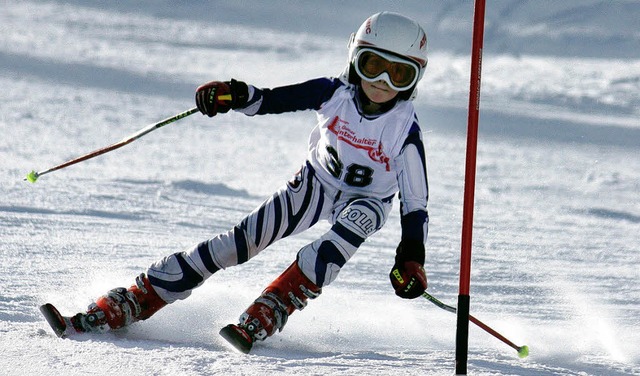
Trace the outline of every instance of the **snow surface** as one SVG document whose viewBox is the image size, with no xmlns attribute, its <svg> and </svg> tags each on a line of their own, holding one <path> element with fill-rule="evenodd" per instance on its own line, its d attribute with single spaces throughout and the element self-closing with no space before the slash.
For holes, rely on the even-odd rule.
<svg viewBox="0 0 640 376">
<path fill-rule="evenodd" d="M 134 2 L 36 1 L 3 1 L 0 10 L 0 240 L 0 374 L 5 375 L 275 375 L 321 375 L 453 375 L 455 354 L 455 316 L 423 300 L 405 301 L 394 297 L 387 278 L 399 236 L 397 209 L 382 231 L 367 241 L 322 297 L 292 316 L 284 331 L 257 346 L 249 357 L 230 351 L 216 332 L 236 319 L 261 290 L 293 260 L 298 249 L 328 229 L 326 224 L 276 244 L 248 263 L 216 274 L 189 299 L 167 307 L 151 319 L 121 332 L 64 340 L 55 337 L 38 312 L 38 305 L 52 301 L 66 313 L 75 313 L 112 287 L 126 286 L 153 261 L 227 230 L 295 173 L 305 156 L 307 136 L 315 121 L 312 112 L 250 118 L 236 113 L 209 119 L 196 114 L 157 131 L 122 149 L 43 177 L 33 186 L 21 180 L 31 169 L 42 170 L 118 140 L 151 123 L 193 107 L 193 90 L 204 81 L 234 77 L 265 88 L 338 73 L 345 63 L 347 37 L 369 15 L 386 8 L 410 15 L 422 22 L 430 37 L 430 61 L 416 104 L 423 127 L 428 157 L 431 221 L 427 265 L 431 294 L 454 306 L 457 297 L 468 92 L 469 55 L 473 6 L 471 1 L 344 2 L 340 1 L 242 1 L 180 2 L 147 0 Z M 640 157 L 640 1 L 497 1 L 487 5 L 471 290 L 471 313 L 517 344 L 530 346 L 531 356 L 520 360 L 514 350 L 472 325 L 470 330 L 469 375 L 640 375 Z"/>
</svg>

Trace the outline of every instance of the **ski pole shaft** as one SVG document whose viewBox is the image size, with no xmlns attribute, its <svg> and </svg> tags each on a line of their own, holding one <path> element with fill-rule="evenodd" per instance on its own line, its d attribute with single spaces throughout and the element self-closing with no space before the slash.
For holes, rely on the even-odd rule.
<svg viewBox="0 0 640 376">
<path fill-rule="evenodd" d="M 199 110 L 196 108 L 192 108 L 156 123 L 149 125 L 113 144 L 93 151 L 84 155 L 55 166 L 43 171 L 31 171 L 24 180 L 34 183 L 41 176 L 57 170 L 59 170 L 78 163 L 112 151 L 130 143 L 155 130 L 192 114 Z"/>
<path fill-rule="evenodd" d="M 478 319 L 471 315 L 469 315 L 469 320 L 476 325 L 504 343 L 508 345 L 517 351 L 520 357 L 525 358 L 528 354 L 528 346 L 524 345 L 522 346 L 518 346 L 496 331 Z M 430 294 L 425 291 L 422 296 L 440 308 L 452 313 L 456 313 L 457 309 L 453 307 L 442 302 Z"/>
</svg>

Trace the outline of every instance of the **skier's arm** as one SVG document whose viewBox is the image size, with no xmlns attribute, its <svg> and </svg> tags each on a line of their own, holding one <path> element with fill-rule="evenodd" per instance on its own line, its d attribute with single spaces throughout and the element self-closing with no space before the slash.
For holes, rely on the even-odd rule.
<svg viewBox="0 0 640 376">
<path fill-rule="evenodd" d="M 428 215 L 427 211 L 428 193 L 428 186 L 425 151 L 422 139 L 422 134 L 418 125 L 414 122 L 414 126 L 404 143 L 400 155 L 397 160 L 399 166 L 398 175 L 398 181 L 400 193 L 401 211 L 402 241 L 415 241 L 423 244 L 426 242 L 428 233 Z"/>
<path fill-rule="evenodd" d="M 225 81 L 211 81 L 197 88 L 195 96 L 197 106 L 200 112 L 210 117 L 214 116 L 219 113 L 225 113 L 232 109 L 250 115 L 274 114 L 311 109 L 317 109 L 332 96 L 336 89 L 345 84 L 337 78 L 318 78 L 301 83 L 269 89 L 261 89 L 237 80 Z"/>
<path fill-rule="evenodd" d="M 280 113 L 298 111 L 298 110 L 319 109 L 323 103 L 330 99 L 336 89 L 345 84 L 337 78 L 319 78 L 304 82 L 270 89 L 259 89 L 249 84 L 249 99 L 245 106 L 236 110 L 249 115 L 276 114 Z"/>
<path fill-rule="evenodd" d="M 390 278 L 397 295 L 403 298 L 414 298 L 422 295 L 428 285 L 423 267 L 425 260 L 425 249 L 424 244 L 426 240 L 428 231 L 428 213 L 426 209 L 428 198 L 428 187 L 426 169 L 426 161 L 420 128 L 415 122 L 413 127 L 403 146 L 401 153 L 397 160 L 399 168 L 398 181 L 400 189 L 401 211 L 401 224 L 402 230 L 401 241 L 396 251 L 395 263 L 390 274 Z"/>
</svg>

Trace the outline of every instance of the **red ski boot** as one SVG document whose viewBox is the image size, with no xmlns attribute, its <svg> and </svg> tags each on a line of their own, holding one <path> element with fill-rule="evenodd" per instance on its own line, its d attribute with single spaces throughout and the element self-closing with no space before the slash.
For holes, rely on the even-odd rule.
<svg viewBox="0 0 640 376">
<path fill-rule="evenodd" d="M 314 299 L 320 295 L 321 289 L 312 282 L 304 275 L 296 262 L 294 262 L 264 290 L 260 297 L 241 315 L 238 325 L 230 324 L 223 328 L 220 333 L 223 337 L 242 353 L 249 353 L 256 339 L 261 341 L 274 334 L 277 330 L 281 331 L 286 323 L 289 317 L 296 309 L 301 310 L 307 305 L 307 299 Z"/>
<path fill-rule="evenodd" d="M 110 290 L 106 295 L 101 297 L 94 303 L 90 305 L 86 313 L 79 313 L 71 317 L 62 316 L 52 304 L 45 304 L 39 308 L 57 335 L 63 338 L 75 332 L 104 332 L 109 330 L 118 329 L 140 320 L 145 320 L 167 304 L 158 296 L 145 275 L 142 274 L 136 278 L 136 284 L 127 289 L 121 287 Z"/>
</svg>

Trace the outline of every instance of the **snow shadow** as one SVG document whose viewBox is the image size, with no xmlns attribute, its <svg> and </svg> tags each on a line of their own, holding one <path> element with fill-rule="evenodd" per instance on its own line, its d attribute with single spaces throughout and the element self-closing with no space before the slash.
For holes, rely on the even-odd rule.
<svg viewBox="0 0 640 376">
<path fill-rule="evenodd" d="M 0 51 L 0 66 L 7 71 L 14 72 L 16 77 L 36 77 L 44 81 L 52 82 L 73 86 L 111 90 L 118 92 L 126 92 L 134 94 L 149 95 L 149 93 L 175 99 L 191 98 L 196 87 L 197 83 L 173 82 L 168 77 L 148 76 L 140 75 L 128 70 L 85 64 L 59 61 L 39 58 L 32 55 L 10 54 Z"/>
<path fill-rule="evenodd" d="M 603 121 L 603 125 L 591 124 L 586 124 L 559 119 L 540 118 L 512 113 L 506 113 L 480 108 L 478 129 L 480 138 L 485 135 L 522 139 L 533 139 L 541 141 L 554 141 L 570 143 L 630 147 L 637 148 L 640 143 L 640 128 L 626 127 L 610 125 Z M 467 109 L 422 105 L 418 111 L 422 114 L 421 118 L 424 131 L 433 130 L 466 134 L 467 130 Z"/>
</svg>

